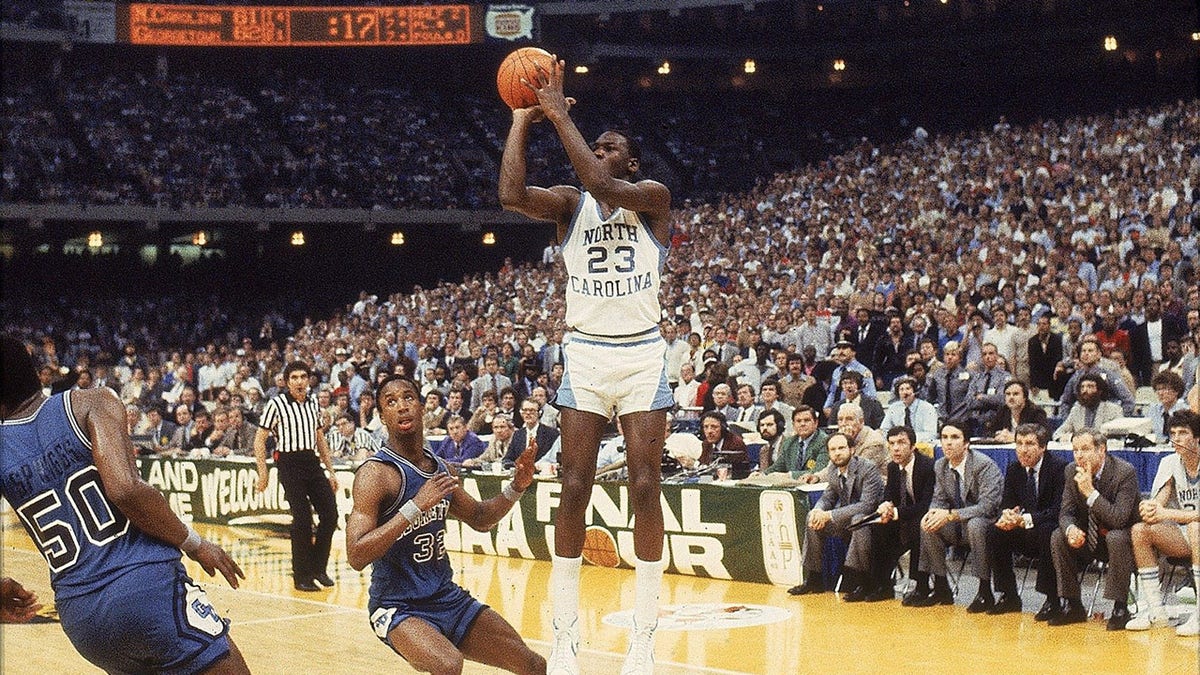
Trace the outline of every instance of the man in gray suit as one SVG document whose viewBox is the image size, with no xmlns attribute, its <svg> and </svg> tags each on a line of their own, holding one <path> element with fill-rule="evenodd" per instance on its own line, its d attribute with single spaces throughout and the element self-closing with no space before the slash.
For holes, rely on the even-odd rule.
<svg viewBox="0 0 1200 675">
<path fill-rule="evenodd" d="M 1051 548 L 1061 603 L 1056 612 L 1052 607 L 1045 618 L 1051 626 L 1085 622 L 1089 616 L 1081 601 L 1079 566 L 1107 555 L 1108 565 L 1104 597 L 1114 601 L 1114 607 L 1107 624 L 1107 630 L 1123 630 L 1130 617 L 1126 604 L 1131 576 L 1135 569 L 1130 530 L 1133 524 L 1139 521 L 1138 507 L 1140 495 L 1136 472 L 1131 464 L 1119 458 L 1107 456 L 1107 438 L 1096 430 L 1086 430 L 1075 434 L 1071 441 L 1074 459 L 1065 469 L 1065 483 L 1058 529 L 1051 535 Z"/>
<path fill-rule="evenodd" d="M 470 408 L 475 411 L 482 403 L 483 392 L 490 391 L 495 393 L 499 401 L 499 392 L 508 387 L 512 387 L 511 379 L 499 372 L 498 358 L 494 354 L 490 354 L 484 358 L 484 371 L 470 385 L 472 394 Z"/>
<path fill-rule="evenodd" d="M 981 580 L 978 593 L 971 606 L 976 612 L 985 611 L 994 605 L 987 565 L 987 531 L 997 519 L 1002 496 L 1003 476 L 996 463 L 984 454 L 971 451 L 966 440 L 968 422 L 948 421 L 942 427 L 940 438 L 944 456 L 934 464 L 935 486 L 930 508 L 921 521 L 921 540 L 920 569 L 933 576 L 933 589 L 924 596 L 909 595 L 903 603 L 908 606 L 923 607 L 954 604 L 954 597 L 947 580 L 947 550 L 949 546 L 967 546 L 970 550 L 970 574 Z"/>
<path fill-rule="evenodd" d="M 871 514 L 877 509 L 883 494 L 882 478 L 874 464 L 851 453 L 848 439 L 844 434 L 836 433 L 828 437 L 827 444 L 832 469 L 827 487 L 813 510 L 809 512 L 803 550 L 804 583 L 789 590 L 793 596 L 824 592 L 827 588 L 822 574 L 823 548 L 827 537 L 834 536 L 849 540 L 849 548 L 843 568 L 843 587 L 849 592 L 866 582 L 870 566 L 869 530 L 861 527 L 852 533 L 849 529 L 853 519 Z"/>
</svg>

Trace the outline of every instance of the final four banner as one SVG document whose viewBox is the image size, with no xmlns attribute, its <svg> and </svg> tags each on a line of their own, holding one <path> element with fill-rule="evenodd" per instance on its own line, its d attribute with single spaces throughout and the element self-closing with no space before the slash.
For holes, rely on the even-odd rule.
<svg viewBox="0 0 1200 675">
<path fill-rule="evenodd" d="M 703 484 L 663 484 L 661 498 L 665 531 L 664 554 L 671 572 L 701 577 L 790 585 L 800 583 L 802 530 L 810 503 L 806 494 L 795 490 Z M 256 492 L 257 472 L 253 461 L 233 460 L 144 458 L 139 461 L 142 478 L 165 494 L 173 510 L 185 520 L 234 525 L 288 522 L 288 505 L 272 465 L 266 492 Z M 445 542 L 447 550 L 549 561 L 554 537 L 554 516 L 561 499 L 561 483 L 539 478 L 494 529 L 480 533 L 454 520 L 448 520 Z M 594 485 L 587 513 L 584 558 L 593 565 L 632 568 L 634 561 L 633 528 L 634 517 L 628 484 L 614 481 Z M 462 487 L 479 500 L 498 495 L 509 477 L 485 474 L 463 474 Z M 352 467 L 337 470 L 339 488 L 336 493 L 341 528 L 351 508 Z"/>
</svg>

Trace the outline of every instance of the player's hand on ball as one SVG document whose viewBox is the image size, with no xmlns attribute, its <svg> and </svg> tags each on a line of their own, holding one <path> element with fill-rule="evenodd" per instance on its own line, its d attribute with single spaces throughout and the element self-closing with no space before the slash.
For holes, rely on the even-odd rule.
<svg viewBox="0 0 1200 675">
<path fill-rule="evenodd" d="M 425 482 L 413 499 L 416 505 L 423 511 L 427 511 L 453 492 L 458 487 L 459 483 L 456 477 L 444 472 L 439 472 Z"/>
<path fill-rule="evenodd" d="M 531 439 L 529 445 L 518 457 L 516 461 L 516 468 L 513 481 L 513 488 L 519 491 L 524 491 L 533 481 L 533 477 L 535 468 L 534 464 L 538 451 L 536 439 Z"/>
<path fill-rule="evenodd" d="M 218 570 L 229 584 L 235 589 L 239 587 L 239 579 L 244 579 L 245 575 L 238 564 L 232 559 L 224 549 L 212 542 L 204 539 L 196 550 L 186 555 L 199 563 L 208 575 L 214 576 Z"/>
</svg>

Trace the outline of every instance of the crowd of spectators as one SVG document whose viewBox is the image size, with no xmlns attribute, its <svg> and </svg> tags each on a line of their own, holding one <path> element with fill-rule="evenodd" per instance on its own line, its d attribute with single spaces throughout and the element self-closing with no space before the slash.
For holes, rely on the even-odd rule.
<svg viewBox="0 0 1200 675">
<path fill-rule="evenodd" d="M 0 128 L 4 143 L 2 200 L 6 202 L 151 205 L 171 207 L 259 207 L 397 209 L 498 209 L 496 181 L 501 150 L 512 118 L 498 98 L 478 89 L 426 81 L 398 70 L 393 80 L 378 81 L 250 63 L 235 73 L 193 72 L 186 65 L 159 63 L 114 64 L 108 57 L 6 72 Z M 682 198 L 702 199 L 752 186 L 756 178 L 845 147 L 862 125 L 817 111 L 793 110 L 770 92 L 747 91 L 735 97 L 647 89 L 617 94 L 587 91 L 574 111 L 587 135 L 608 128 L 630 129 L 642 138 L 645 169 Z M 540 186 L 572 182 L 572 170 L 553 133 L 539 126 L 531 140 L 529 179 Z"/>
<path fill-rule="evenodd" d="M 765 381 L 779 381 L 780 399 L 791 405 L 813 403 L 823 421 L 837 421 L 845 369 L 864 375 L 848 398 L 890 391 L 901 375 L 912 375 L 918 396 L 959 409 L 963 398 L 943 375 L 959 368 L 979 434 L 1006 405 L 1003 383 L 1012 378 L 1031 385 L 1030 395 L 1063 403 L 1058 417 L 1066 418 L 1087 372 L 1104 371 L 1107 391 L 1126 415 L 1135 412 L 1131 393 L 1163 370 L 1175 370 L 1194 400 L 1200 321 L 1195 203 L 1200 197 L 1200 104 L 1191 100 L 1151 109 L 1012 127 L 1002 119 L 990 129 L 953 136 L 922 136 L 888 147 L 862 143 L 817 165 L 774 176 L 747 193 L 730 193 L 717 202 L 679 207 L 663 284 L 664 330 L 672 339 L 671 381 L 692 387 L 687 370 L 702 382 L 690 407 L 737 409 L 738 384 L 748 384 L 753 405 Z M 106 374 L 90 373 L 93 383 L 118 375 L 111 357 L 129 343 L 153 358 L 160 389 L 180 379 L 195 386 L 206 359 L 255 379 L 270 396 L 274 376 L 288 360 L 311 361 L 331 399 L 331 420 L 341 413 L 359 414 L 360 394 L 382 375 L 399 368 L 420 378 L 424 392 L 471 392 L 487 358 L 494 356 L 512 388 L 493 392 L 511 409 L 539 388 L 553 401 L 563 331 L 560 265 L 507 262 L 500 270 L 380 298 L 365 292 L 339 314 L 277 329 L 260 341 L 254 328 L 200 324 L 182 335 L 147 315 L 166 316 L 159 308 L 101 304 L 84 311 L 62 304 L 11 318 L 41 350 L 52 344 L 67 366 L 108 366 Z M 1029 353 L 1041 322 L 1062 342 L 1062 353 L 1045 370 Z M 69 313 L 95 310 L 110 320 L 79 332 Z M 231 373 L 220 387 L 201 387 L 195 398 L 212 403 L 235 378 Z M 232 392 L 249 406 L 244 377 Z M 125 383 L 120 377 L 108 385 L 121 392 Z M 821 395 L 803 395 L 811 383 Z M 1163 342 L 1148 348 L 1149 334 Z"/>
</svg>

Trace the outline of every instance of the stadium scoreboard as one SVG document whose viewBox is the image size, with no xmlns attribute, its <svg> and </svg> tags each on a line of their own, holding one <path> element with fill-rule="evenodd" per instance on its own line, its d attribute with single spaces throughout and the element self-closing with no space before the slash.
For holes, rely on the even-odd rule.
<svg viewBox="0 0 1200 675">
<path fill-rule="evenodd" d="M 117 41 L 146 45 L 193 46 L 268 46 L 272 47 L 456 45 L 481 42 L 483 38 L 481 7 L 471 5 L 434 5 L 379 7 L 233 6 L 145 4 L 127 4 L 127 16 L 118 8 L 116 31 Z"/>
</svg>

